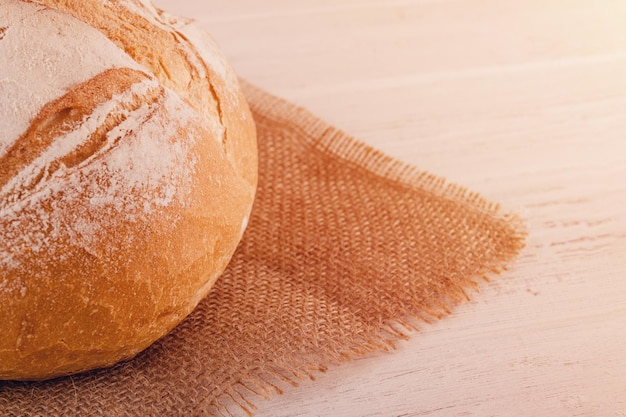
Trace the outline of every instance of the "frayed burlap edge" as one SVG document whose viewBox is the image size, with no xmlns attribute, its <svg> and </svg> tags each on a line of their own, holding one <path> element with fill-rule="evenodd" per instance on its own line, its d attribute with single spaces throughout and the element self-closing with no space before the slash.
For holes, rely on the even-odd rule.
<svg viewBox="0 0 626 417">
<path fill-rule="evenodd" d="M 233 406 L 251 416 L 257 408 L 255 399 L 269 400 L 274 393 L 281 395 L 288 386 L 296 387 L 305 379 L 313 380 L 333 366 L 338 366 L 342 363 L 376 354 L 396 350 L 398 342 L 408 340 L 412 334 L 419 331 L 420 323 L 429 324 L 450 315 L 457 304 L 471 300 L 469 292 L 479 292 L 479 281 L 490 282 L 490 276 L 498 275 L 509 269 L 511 263 L 524 247 L 527 233 L 523 220 L 515 213 L 503 212 L 501 206 L 462 186 L 451 183 L 445 179 L 393 158 L 334 127 L 303 108 L 271 94 L 244 80 L 239 80 L 257 123 L 267 120 L 280 124 L 298 134 L 312 145 L 341 159 L 344 163 L 364 168 L 393 183 L 400 183 L 409 188 L 425 191 L 487 213 L 496 220 L 511 225 L 511 243 L 501 257 L 485 264 L 479 273 L 449 282 L 427 300 L 422 299 L 412 305 L 405 305 L 403 316 L 381 323 L 379 327 L 356 339 L 337 341 L 338 349 L 331 351 L 321 350 L 315 354 L 278 364 L 270 364 L 244 381 L 234 381 L 210 404 L 215 416 L 224 417 L 235 417 Z"/>
</svg>

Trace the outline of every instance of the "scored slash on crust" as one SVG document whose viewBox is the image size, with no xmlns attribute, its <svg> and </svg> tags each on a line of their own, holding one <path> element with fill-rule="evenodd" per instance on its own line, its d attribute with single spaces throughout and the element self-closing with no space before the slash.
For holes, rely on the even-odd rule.
<svg viewBox="0 0 626 417">
<path fill-rule="evenodd" d="M 150 110 L 164 95 L 163 89 L 156 80 L 137 70 L 123 68 L 108 70 L 87 81 L 62 97 L 45 106 L 26 131 L 7 151 L 0 159 L 0 203 L 5 206 L 22 200 L 26 194 L 42 187 L 46 181 L 59 171 L 81 166 L 114 147 L 134 127 L 138 127 L 149 116 Z M 133 120 L 134 124 L 124 129 L 119 128 L 126 120 Z M 141 109 L 144 117 L 137 114 Z"/>
</svg>

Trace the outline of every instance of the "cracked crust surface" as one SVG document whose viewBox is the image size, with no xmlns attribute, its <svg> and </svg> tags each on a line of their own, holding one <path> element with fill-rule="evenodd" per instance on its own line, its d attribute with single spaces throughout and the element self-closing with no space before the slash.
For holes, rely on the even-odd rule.
<svg viewBox="0 0 626 417">
<path fill-rule="evenodd" d="M 4 127 L 0 143 L 0 322 L 0 379 L 43 379 L 110 365 L 137 354 L 180 322 L 204 297 L 227 264 L 241 236 L 250 211 L 256 186 L 256 138 L 254 125 L 235 76 L 209 37 L 188 21 L 169 16 L 142 1 L 36 1 L 0 0 L 0 56 L 10 59 L 15 65 L 0 67 L 0 125 Z M 41 42 L 31 40 L 40 35 Z"/>
</svg>

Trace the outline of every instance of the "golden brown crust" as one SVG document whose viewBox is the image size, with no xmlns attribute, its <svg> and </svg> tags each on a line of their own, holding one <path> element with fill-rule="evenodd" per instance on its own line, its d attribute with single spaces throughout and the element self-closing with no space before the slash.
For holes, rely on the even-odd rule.
<svg viewBox="0 0 626 417">
<path fill-rule="evenodd" d="M 106 9 L 125 10 L 117 1 L 98 1 L 78 8 L 92 12 L 94 19 L 82 19 L 103 29 L 112 28 L 111 40 L 124 36 L 139 43 L 146 39 L 136 33 L 147 33 L 152 37 L 148 47 L 141 49 L 126 45 L 125 49 L 133 58 L 151 56 L 143 62 L 147 72 L 126 68 L 109 69 L 74 87 L 66 94 L 45 105 L 20 137 L 0 157 L 0 323 L 0 379 L 43 379 L 110 365 L 137 354 L 180 322 L 201 300 L 224 269 L 241 237 L 253 201 L 256 183 L 256 137 L 252 119 L 239 88 L 215 73 L 201 82 L 200 77 L 182 55 L 168 60 L 161 73 L 145 63 L 159 63 L 172 45 L 159 43 L 163 28 L 151 28 L 149 23 L 126 10 L 117 21 Z M 176 64 L 186 68 L 195 87 L 186 96 L 179 80 L 173 81 L 166 76 Z M 50 1 L 39 2 L 65 11 L 74 2 Z M 218 97 L 210 111 L 203 107 Z M 211 91 L 205 91 L 210 78 Z"/>
</svg>

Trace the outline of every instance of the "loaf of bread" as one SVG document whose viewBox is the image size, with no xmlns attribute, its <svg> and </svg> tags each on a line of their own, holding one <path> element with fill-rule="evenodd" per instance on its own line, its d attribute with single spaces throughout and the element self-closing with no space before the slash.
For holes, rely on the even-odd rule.
<svg viewBox="0 0 626 417">
<path fill-rule="evenodd" d="M 211 38 L 190 21 L 173 17 L 141 0 L 0 0 L 0 379 L 32 380 L 49 378 L 107 366 L 136 355 L 183 320 L 205 296 L 228 263 L 246 227 L 255 192 L 257 177 L 256 131 L 236 77 Z"/>
</svg>

